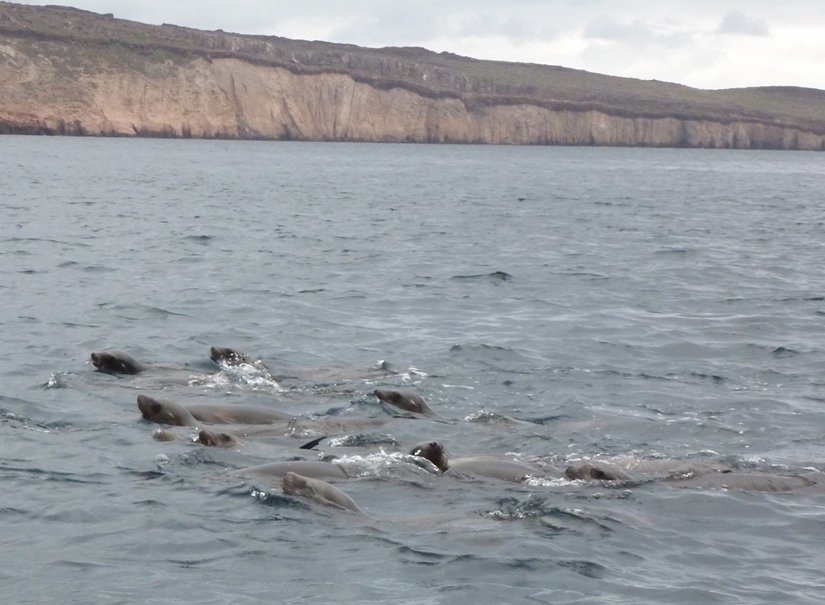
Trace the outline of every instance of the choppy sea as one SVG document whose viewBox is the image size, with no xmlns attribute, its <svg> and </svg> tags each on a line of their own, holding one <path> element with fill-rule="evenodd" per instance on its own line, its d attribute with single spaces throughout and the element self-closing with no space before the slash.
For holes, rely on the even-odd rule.
<svg viewBox="0 0 825 605">
<path fill-rule="evenodd" d="M 825 156 L 812 152 L 143 140 L 3 136 L 0 140 L 0 592 L 4 603 L 285 603 L 820 604 L 825 596 L 825 488 L 773 491 L 674 479 L 674 473 L 744 474 L 757 477 L 814 476 L 825 469 Z M 171 429 L 179 439 L 160 443 L 135 404 L 139 394 L 177 401 L 271 406 L 306 419 L 383 417 L 385 426 L 329 436 L 314 450 L 298 450 L 312 431 L 217 449 L 195 444 L 191 427 Z M 280 481 L 243 477 L 238 469 L 295 456 L 347 465 L 351 478 L 337 483 L 368 515 L 359 516 L 281 491 Z M 405 456 L 416 442 L 440 440 L 454 458 L 487 454 L 523 461 L 545 476 L 522 483 L 429 472 Z M 372 393 L 378 387 L 416 392 L 449 421 L 393 417 Z M 153 366 L 177 368 L 174 382 L 160 367 L 132 378 L 102 374 L 88 361 L 91 351 L 119 349 Z M 212 345 L 239 347 L 295 381 L 221 369 L 208 358 Z M 609 463 L 640 479 L 635 483 L 566 480 L 562 470 L 584 461 Z M 379 377 L 381 363 L 395 372 Z"/>
</svg>

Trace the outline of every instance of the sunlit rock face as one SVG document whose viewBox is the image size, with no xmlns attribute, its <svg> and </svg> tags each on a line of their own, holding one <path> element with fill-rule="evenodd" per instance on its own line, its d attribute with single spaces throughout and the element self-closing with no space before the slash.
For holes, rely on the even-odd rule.
<svg viewBox="0 0 825 605">
<path fill-rule="evenodd" d="M 825 150 L 825 126 L 804 126 L 731 113 L 724 119 L 700 119 L 688 112 L 671 116 L 665 111 L 636 110 L 632 104 L 613 108 L 590 102 L 558 101 L 530 94 L 531 87 L 505 86 L 498 88 L 447 72 L 439 74 L 449 89 L 428 88 L 410 81 L 410 74 L 427 83 L 428 68 L 408 57 L 380 60 L 341 51 L 299 55 L 317 62 L 307 66 L 297 59 L 279 58 L 277 46 L 257 39 L 162 26 L 134 24 L 84 12 L 5 5 L 0 16 L 0 132 L 125 136 L 410 142 L 790 149 Z M 165 35 L 171 42 L 143 44 L 112 42 L 115 34 L 132 37 Z M 269 53 L 266 60 L 256 60 L 252 52 Z M 105 29 L 108 22 L 115 24 L 114 34 Z"/>
</svg>

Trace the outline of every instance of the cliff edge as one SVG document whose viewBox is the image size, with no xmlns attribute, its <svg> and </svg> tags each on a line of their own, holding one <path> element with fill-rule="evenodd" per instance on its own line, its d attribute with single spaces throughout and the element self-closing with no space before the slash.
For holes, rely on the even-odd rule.
<svg viewBox="0 0 825 605">
<path fill-rule="evenodd" d="M 708 91 L 668 83 L 612 77 L 559 67 L 477 60 L 414 48 L 365 49 L 357 46 L 201 31 L 169 25 L 153 26 L 65 7 L 39 7 L 0 2 L 0 133 L 316 140 L 742 148 L 825 150 L 825 91 L 787 87 L 773 87 Z"/>
</svg>

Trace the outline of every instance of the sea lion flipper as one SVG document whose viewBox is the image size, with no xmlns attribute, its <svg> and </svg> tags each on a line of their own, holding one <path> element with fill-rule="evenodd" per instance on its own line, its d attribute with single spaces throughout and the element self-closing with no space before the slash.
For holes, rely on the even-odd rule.
<svg viewBox="0 0 825 605">
<path fill-rule="evenodd" d="M 314 449 L 318 445 L 319 445 L 321 441 L 328 437 L 324 435 L 313 440 L 300 446 L 299 449 L 304 449 L 309 450 Z"/>
</svg>

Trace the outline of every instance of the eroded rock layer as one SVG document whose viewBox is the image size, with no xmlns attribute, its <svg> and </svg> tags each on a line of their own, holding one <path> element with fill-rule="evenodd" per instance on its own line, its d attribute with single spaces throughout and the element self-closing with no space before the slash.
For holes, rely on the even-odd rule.
<svg viewBox="0 0 825 605">
<path fill-rule="evenodd" d="M 427 81 L 428 66 L 416 58 L 398 57 L 391 69 L 357 55 L 356 47 L 342 47 L 341 55 L 308 52 L 285 62 L 276 42 L 252 39 L 254 53 L 232 42 L 248 38 L 220 33 L 200 33 L 209 44 L 185 42 L 188 38 L 150 40 L 144 44 L 121 40 L 106 31 L 105 21 L 118 23 L 121 35 L 132 27 L 163 33 L 173 26 L 145 26 L 79 11 L 0 4 L 0 132 L 16 133 L 318 140 L 737 148 L 825 150 L 825 124 L 738 110 L 725 117 L 716 106 L 679 105 L 680 109 L 668 112 L 668 103 L 651 112 L 652 100 L 640 96 L 638 106 L 645 109 L 634 114 L 634 103 L 593 103 L 571 93 L 567 99 L 553 99 L 550 87 L 513 86 L 514 94 L 499 93 L 487 80 L 429 69 L 449 83 L 442 86 L 415 84 L 415 77 Z M 37 21 L 46 10 L 50 19 L 66 21 L 63 29 Z M 710 93 L 666 84 L 674 90 Z M 814 101 L 825 105 L 825 95 L 814 94 Z M 173 27 L 191 37 L 196 31 Z M 380 71 L 392 72 L 382 81 Z"/>
</svg>

